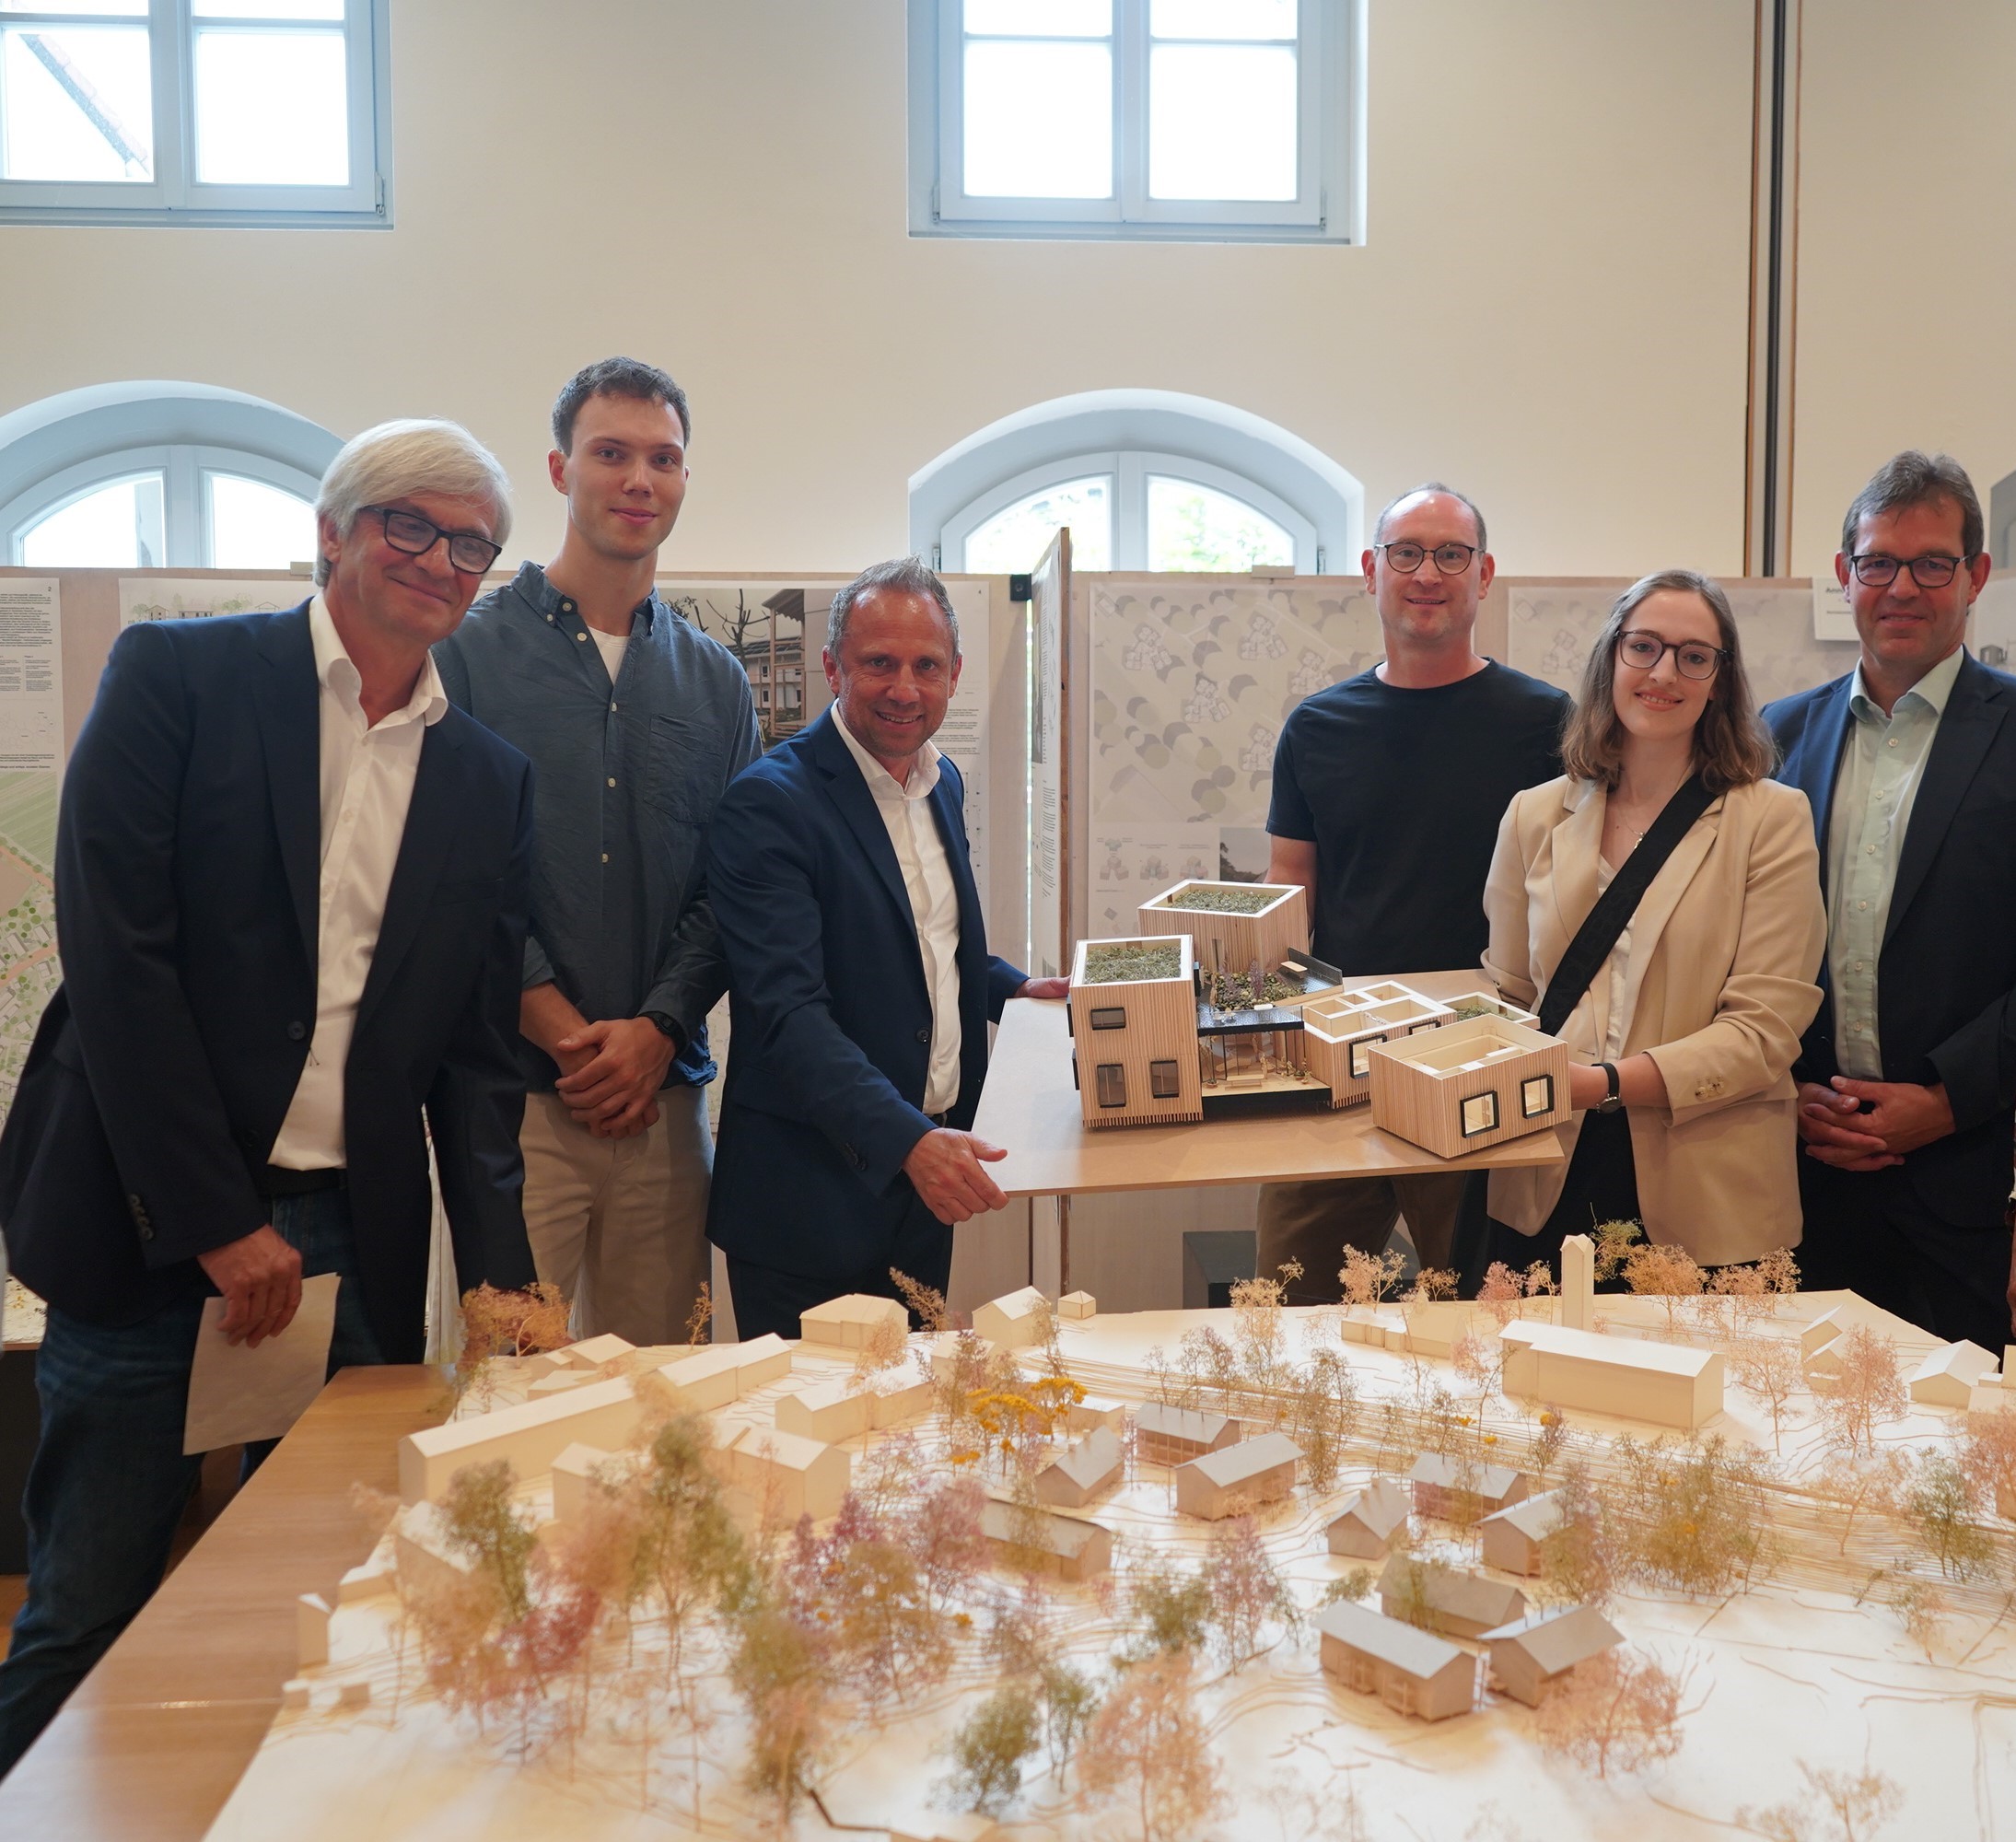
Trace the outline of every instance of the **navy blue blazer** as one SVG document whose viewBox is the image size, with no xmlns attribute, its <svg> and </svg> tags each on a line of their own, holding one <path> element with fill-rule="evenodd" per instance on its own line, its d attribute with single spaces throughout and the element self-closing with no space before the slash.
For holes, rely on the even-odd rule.
<svg viewBox="0 0 2016 1842">
<path fill-rule="evenodd" d="M 2011 1187 L 2011 1110 L 2016 1107 L 2016 678 L 1964 658 L 1925 764 L 1905 834 L 1879 962 L 1878 1028 L 1886 1080 L 1944 1085 L 1954 1113 L 1956 1132 L 1907 1155 L 1903 1166 L 1921 1201 L 1941 1218 L 1968 1227 L 1999 1223 Z M 1828 842 L 1834 794 L 1849 724 L 1850 675 L 1768 705 L 1762 714 L 1782 753 L 1777 778 L 1804 789 L 1814 815 L 1824 890 L 1829 887 Z M 1823 1082 L 1838 1072 L 1829 969 L 1824 961 L 1819 977 L 1827 996 L 1803 1042 L 1797 1078 Z"/>
<path fill-rule="evenodd" d="M 57 841 L 56 905 L 64 982 L 43 1014 L 0 1146 L 0 1216 L 14 1272 L 55 1307 L 96 1324 L 133 1323 L 178 1297 L 213 1289 L 194 1258 L 271 1220 L 254 1183 L 285 1118 L 308 1055 L 316 1013 L 320 863 L 320 694 L 306 604 L 287 612 L 134 625 L 116 643 L 65 774 Z M 348 1180 L 363 1299 L 380 1349 L 391 1362 L 420 1359 L 432 1216 L 422 1109 L 431 1125 L 460 1284 L 529 1285 L 535 1276 L 520 1214 L 522 1080 L 516 1052 L 531 834 L 531 768 L 518 752 L 453 706 L 425 733 L 407 821 L 344 1073 Z"/>
<path fill-rule="evenodd" d="M 732 1032 L 709 1209 L 709 1237 L 731 1255 L 797 1275 L 846 1278 L 884 1258 L 915 1193 L 901 1165 L 932 1124 L 921 1110 L 927 1075 L 932 1012 L 912 912 L 893 847 L 872 794 L 830 712 L 745 770 L 723 796 L 710 828 L 706 880 L 729 973 Z M 948 759 L 930 800 L 958 891 L 961 1085 L 949 1124 L 970 1126 L 986 1068 L 987 1029 L 1025 975 L 987 950 L 962 817 L 962 779 Z"/>
</svg>

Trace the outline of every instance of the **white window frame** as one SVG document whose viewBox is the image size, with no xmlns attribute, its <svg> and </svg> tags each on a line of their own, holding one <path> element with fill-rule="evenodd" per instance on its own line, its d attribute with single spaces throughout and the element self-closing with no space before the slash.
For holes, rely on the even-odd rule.
<svg viewBox="0 0 2016 1842">
<path fill-rule="evenodd" d="M 946 568 L 955 573 L 966 570 L 965 544 L 973 532 L 1001 511 L 1039 491 L 1077 480 L 1101 476 L 1107 481 L 1112 528 L 1111 570 L 1136 574 L 1148 570 L 1148 483 L 1150 477 L 1170 478 L 1221 491 L 1278 523 L 1290 533 L 1294 547 L 1293 569 L 1299 574 L 1318 574 L 1320 545 L 1315 523 L 1258 483 L 1231 471 L 1185 456 L 1146 450 L 1125 450 L 1070 455 L 1024 472 L 991 488 L 948 519 L 938 542 Z"/>
<path fill-rule="evenodd" d="M 910 0 L 910 227 L 912 235 L 1138 240 L 1362 242 L 1363 239 L 1365 0 L 1300 0 L 1299 17 L 1299 145 L 1297 197 L 1288 201 L 1156 200 L 1148 195 L 1148 0 L 1114 0 L 1114 30 L 1110 41 L 1113 52 L 1113 188 L 1103 199 L 969 197 L 963 191 L 963 15 L 961 0 Z"/>
<path fill-rule="evenodd" d="M 263 186 L 202 183 L 195 179 L 194 67 L 195 21 L 189 0 L 149 0 L 147 24 L 152 50 L 154 178 L 151 181 L 34 181 L 0 179 L 0 223 L 229 226 L 243 227 L 390 227 L 391 220 L 389 0 L 344 0 L 350 173 L 344 186 Z M 68 14 L 49 18 L 52 27 L 137 26 L 136 17 Z M 327 31 L 329 21 L 255 23 L 257 30 Z M 36 22 L 30 14 L 0 16 L 10 26 Z"/>
<path fill-rule="evenodd" d="M 163 477 L 163 558 L 154 566 L 207 568 L 217 566 L 212 555 L 211 481 L 216 472 L 236 475 L 290 493 L 313 506 L 320 487 L 317 477 L 264 456 L 233 449 L 177 443 L 115 451 L 62 470 L 0 508 L 0 537 L 5 537 L 5 556 L 9 565 L 23 566 L 22 547 L 29 531 L 51 516 L 111 484 L 144 472 L 159 472 Z"/>
</svg>

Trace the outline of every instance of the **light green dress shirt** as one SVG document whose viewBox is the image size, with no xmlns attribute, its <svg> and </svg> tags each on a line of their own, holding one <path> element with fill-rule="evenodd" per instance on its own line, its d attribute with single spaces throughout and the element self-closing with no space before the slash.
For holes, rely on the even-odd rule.
<svg viewBox="0 0 2016 1842">
<path fill-rule="evenodd" d="M 1842 1073 L 1856 1079 L 1883 1078 L 1878 1020 L 1878 963 L 1909 818 L 1929 754 L 1964 656 L 1958 647 L 1896 701 L 1889 717 L 1868 692 L 1859 665 L 1849 693 L 1851 721 L 1837 775 L 1828 832 L 1828 963 L 1833 994 L 1836 1060 Z"/>
</svg>

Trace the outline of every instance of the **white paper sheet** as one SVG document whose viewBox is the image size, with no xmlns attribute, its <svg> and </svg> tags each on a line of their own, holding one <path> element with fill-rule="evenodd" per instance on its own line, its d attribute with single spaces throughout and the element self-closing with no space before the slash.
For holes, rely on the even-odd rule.
<svg viewBox="0 0 2016 1842">
<path fill-rule="evenodd" d="M 64 735 L 62 698 L 60 582 L 55 578 L 10 578 L 0 582 L 0 773 L 54 772 L 63 766 Z"/>
<path fill-rule="evenodd" d="M 235 1444 L 283 1437 L 324 1386 L 339 1282 L 338 1275 L 323 1274 L 303 1280 L 301 1305 L 286 1331 L 254 1347 L 230 1344 L 219 1329 L 226 1303 L 221 1297 L 205 1300 L 190 1382 L 184 1444 L 185 1456 Z"/>
</svg>

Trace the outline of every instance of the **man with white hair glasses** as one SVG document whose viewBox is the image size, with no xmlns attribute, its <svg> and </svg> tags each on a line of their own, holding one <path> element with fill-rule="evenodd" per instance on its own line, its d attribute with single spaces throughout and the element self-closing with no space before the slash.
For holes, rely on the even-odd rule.
<svg viewBox="0 0 2016 1842">
<path fill-rule="evenodd" d="M 0 1676 L 0 1774 L 10 1767 L 157 1586 L 201 1460 L 182 1453 L 187 1390 L 205 1296 L 223 1294 L 222 1336 L 254 1345 L 289 1326 L 307 1275 L 340 1276 L 331 1366 L 420 1359 L 432 1220 L 425 1125 L 430 1125 L 460 1285 L 526 1286 L 534 1277 L 519 1207 L 522 1081 L 515 1055 L 531 826 L 530 764 L 446 700 L 428 651 L 458 625 L 509 528 L 508 484 L 494 458 L 455 424 L 407 421 L 369 429 L 336 456 L 319 495 L 317 593 L 291 612 L 129 627 L 114 647 L 64 778 L 54 871 L 65 980 L 45 1011 L 0 1147 L 0 1217 L 14 1270 L 50 1307 L 37 1369 L 42 1427 L 25 1496 L 31 1580 Z"/>
</svg>

